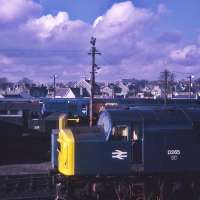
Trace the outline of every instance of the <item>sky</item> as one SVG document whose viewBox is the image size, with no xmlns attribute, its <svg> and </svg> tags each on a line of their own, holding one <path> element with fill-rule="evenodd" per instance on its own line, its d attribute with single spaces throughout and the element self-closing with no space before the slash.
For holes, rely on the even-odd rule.
<svg viewBox="0 0 200 200">
<path fill-rule="evenodd" d="M 85 77 L 89 77 L 91 68 L 91 58 L 88 54 L 91 48 L 90 39 L 92 36 L 97 38 L 96 45 L 98 50 L 103 55 L 97 55 L 96 62 L 100 68 L 97 74 L 97 81 L 115 81 L 124 78 L 130 78 L 154 80 L 158 79 L 160 71 L 167 69 L 175 73 L 177 77 L 185 78 L 190 74 L 195 75 L 196 78 L 200 77 L 200 1 L 198 0 L 126 0 L 26 0 L 0 0 L 0 77 L 8 77 L 9 80 L 16 81 L 24 77 L 28 77 L 33 80 L 39 82 L 46 82 L 50 81 L 53 74 L 57 74 L 60 81 L 66 82 L 76 80 Z"/>
</svg>

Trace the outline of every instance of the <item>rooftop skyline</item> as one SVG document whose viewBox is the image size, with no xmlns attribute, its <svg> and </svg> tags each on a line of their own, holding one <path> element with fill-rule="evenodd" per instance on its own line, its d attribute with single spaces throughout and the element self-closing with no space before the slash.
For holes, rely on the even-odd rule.
<svg viewBox="0 0 200 200">
<path fill-rule="evenodd" d="M 83 76 L 89 77 L 91 65 L 91 58 L 88 54 L 90 47 L 90 37 L 94 35 L 97 39 L 97 48 L 103 54 L 97 57 L 97 63 L 101 68 L 97 75 L 97 81 L 111 80 L 112 81 L 124 78 L 132 78 L 156 80 L 160 72 L 166 69 L 173 71 L 177 71 L 194 74 L 196 77 L 200 76 L 200 11 L 199 13 L 200 2 L 197 0 L 186 1 L 176 0 L 162 1 L 164 0 L 140 0 L 130 1 L 108 0 L 58 0 L 54 1 L 46 0 L 14 0 L 10 1 L 4 0 L 0 0 L 1 5 L 0 10 L 0 73 L 2 77 L 7 77 L 11 80 L 16 81 L 23 77 L 27 77 L 42 82 L 47 82 L 52 74 L 57 74 L 61 81 L 79 80 Z"/>
</svg>

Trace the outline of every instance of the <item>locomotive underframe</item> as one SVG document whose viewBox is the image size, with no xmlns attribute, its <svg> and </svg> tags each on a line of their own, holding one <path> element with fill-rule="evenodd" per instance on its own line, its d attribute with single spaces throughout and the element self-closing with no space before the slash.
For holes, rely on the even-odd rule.
<svg viewBox="0 0 200 200">
<path fill-rule="evenodd" d="M 200 200 L 200 173 L 188 173 L 170 174 L 166 173 L 164 174 L 137 174 L 130 176 L 114 176 L 94 177 L 90 176 L 80 177 L 66 177 L 59 174 L 57 177 L 58 182 L 56 188 L 56 200 L 89 200 L 87 199 L 96 200 L 161 200 Z"/>
</svg>

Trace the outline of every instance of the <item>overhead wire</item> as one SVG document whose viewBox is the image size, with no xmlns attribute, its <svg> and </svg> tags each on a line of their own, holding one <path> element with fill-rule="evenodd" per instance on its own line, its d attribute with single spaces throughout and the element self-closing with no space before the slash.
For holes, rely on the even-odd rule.
<svg viewBox="0 0 200 200">
<path fill-rule="evenodd" d="M 65 49 L 55 50 L 49 49 L 51 50 L 45 49 L 0 49 L 0 53 L 4 53 L 2 54 L 13 57 L 34 57 L 47 56 L 45 57 L 52 56 L 66 56 L 66 54 L 85 54 L 88 52 L 84 50 L 73 50 Z"/>
<path fill-rule="evenodd" d="M 171 72 L 179 74 L 191 75 L 191 73 L 187 72 L 189 73 L 185 72 L 173 71 Z"/>
</svg>

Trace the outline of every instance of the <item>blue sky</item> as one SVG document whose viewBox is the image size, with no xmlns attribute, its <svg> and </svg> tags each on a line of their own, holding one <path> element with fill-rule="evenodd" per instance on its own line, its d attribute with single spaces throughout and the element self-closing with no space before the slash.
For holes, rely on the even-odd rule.
<svg viewBox="0 0 200 200">
<path fill-rule="evenodd" d="M 0 72 L 2 76 L 6 76 L 12 80 L 17 80 L 24 76 L 30 76 L 30 78 L 40 82 L 47 81 L 52 74 L 57 73 L 61 80 L 67 81 L 76 80 L 83 76 L 89 76 L 90 66 L 91 61 L 87 53 L 90 47 L 89 41 L 91 36 L 97 37 L 97 44 L 98 48 L 103 54 L 96 59 L 101 68 L 97 76 L 98 80 L 111 81 L 118 80 L 122 78 L 143 78 L 153 80 L 159 78 L 159 72 L 166 68 L 172 71 L 182 71 L 186 73 L 190 73 L 200 77 L 200 0 L 137 0 L 133 1 L 111 0 L 16 0 L 9 1 L 5 0 L 0 0 L 0 36 L 2 39 L 0 43 Z M 25 52 L 24 49 L 31 49 Z M 66 50 L 62 52 L 59 50 Z"/>
<path fill-rule="evenodd" d="M 158 5 L 162 3 L 169 11 L 168 15 L 162 18 L 161 23 L 163 24 L 162 29 L 165 30 L 180 31 L 184 32 L 184 34 L 192 39 L 199 33 L 200 17 L 200 0 L 189 0 L 191 1 L 183 0 L 136 0 L 132 1 L 136 7 L 143 8 L 148 8 L 154 10 L 156 9 Z M 60 11 L 67 11 L 72 19 L 80 19 L 86 22 L 91 23 L 99 16 L 105 13 L 114 3 L 123 2 L 123 0 L 58 0 L 54 1 L 46 0 L 40 0 L 39 2 L 41 3 L 44 9 L 44 14 L 50 13 L 55 14 Z"/>
<path fill-rule="evenodd" d="M 117 0 L 58 0 L 54 1 L 46 0 L 40 0 L 41 4 L 42 4 L 44 9 L 44 13 L 56 13 L 62 10 L 63 11 L 67 11 L 70 15 L 71 19 L 80 19 L 87 22 L 91 23 L 99 16 L 106 12 L 113 4 L 114 3 L 121 2 L 123 1 Z"/>
</svg>

